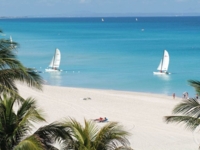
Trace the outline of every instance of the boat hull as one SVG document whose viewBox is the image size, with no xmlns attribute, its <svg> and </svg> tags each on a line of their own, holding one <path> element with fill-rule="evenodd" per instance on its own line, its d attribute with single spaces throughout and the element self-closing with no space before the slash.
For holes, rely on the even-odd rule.
<svg viewBox="0 0 200 150">
<path fill-rule="evenodd" d="M 63 70 L 56 69 L 58 70 L 52 69 L 45 69 L 46 72 L 61 72 Z"/>
<path fill-rule="evenodd" d="M 168 75 L 172 73 L 167 72 L 153 72 L 153 74 L 158 75 Z"/>
</svg>

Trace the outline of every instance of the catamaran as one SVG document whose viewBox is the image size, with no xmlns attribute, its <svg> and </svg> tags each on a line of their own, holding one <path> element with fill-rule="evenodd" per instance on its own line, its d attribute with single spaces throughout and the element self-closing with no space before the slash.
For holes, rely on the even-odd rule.
<svg viewBox="0 0 200 150">
<path fill-rule="evenodd" d="M 158 75 L 167 74 L 171 74 L 168 72 L 169 60 L 170 60 L 169 57 L 169 52 L 168 54 L 167 50 L 164 50 L 163 56 L 159 65 L 157 69 L 158 70 L 160 71 L 158 72 L 153 72 L 153 73 Z"/>
<path fill-rule="evenodd" d="M 59 49 L 57 48 L 56 47 L 55 53 L 50 63 L 48 68 L 44 70 L 47 72 L 56 72 L 63 71 L 59 69 L 61 58 L 61 54 Z"/>
</svg>

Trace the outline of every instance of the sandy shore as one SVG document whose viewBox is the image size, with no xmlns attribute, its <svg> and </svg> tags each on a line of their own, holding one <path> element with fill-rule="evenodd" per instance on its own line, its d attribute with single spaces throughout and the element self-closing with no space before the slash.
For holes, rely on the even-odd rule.
<svg viewBox="0 0 200 150">
<path fill-rule="evenodd" d="M 107 117 L 109 121 L 116 121 L 122 123 L 125 127 L 128 130 L 133 134 L 129 139 L 131 143 L 131 147 L 135 150 L 197 150 L 198 148 L 197 144 L 194 141 L 192 132 L 185 129 L 183 126 L 174 124 L 167 124 L 163 121 L 163 117 L 167 115 L 171 115 L 171 112 L 175 105 L 182 100 L 179 98 L 173 99 L 172 96 L 159 95 L 147 93 L 141 93 L 106 90 L 84 89 L 76 88 L 58 87 L 45 85 L 43 88 L 43 91 L 39 91 L 31 89 L 26 86 L 18 85 L 19 90 L 21 95 L 25 98 L 32 97 L 36 99 L 40 108 L 44 110 L 48 123 L 68 117 L 72 117 L 76 119 L 81 122 L 83 122 L 84 118 L 89 119 L 93 119 L 101 117 Z M 83 98 L 88 98 L 88 96 L 92 100 L 83 100 Z M 100 126 L 104 123 L 99 123 Z"/>
</svg>

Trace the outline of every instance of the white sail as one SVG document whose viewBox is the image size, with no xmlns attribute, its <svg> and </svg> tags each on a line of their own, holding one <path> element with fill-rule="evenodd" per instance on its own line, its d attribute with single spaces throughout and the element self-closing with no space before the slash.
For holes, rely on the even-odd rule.
<svg viewBox="0 0 200 150">
<path fill-rule="evenodd" d="M 53 66 L 53 67 L 58 68 L 59 68 L 61 59 L 61 54 L 59 49 L 56 49 L 54 57 Z"/>
<path fill-rule="evenodd" d="M 163 58 L 162 58 L 160 63 L 157 69 L 158 70 L 163 71 L 167 71 L 168 70 L 169 62 L 169 55 L 167 51 L 165 49 L 164 51 Z"/>
<path fill-rule="evenodd" d="M 17 46 L 13 44 L 11 43 L 13 43 L 12 36 L 10 36 L 11 48 L 16 48 Z"/>
<path fill-rule="evenodd" d="M 158 70 L 160 71 L 158 72 L 154 72 L 154 74 L 171 74 L 166 71 L 168 71 L 169 61 L 170 60 L 169 57 L 169 52 L 168 54 L 167 50 L 164 50 L 163 56 L 157 69 Z"/>
<path fill-rule="evenodd" d="M 50 68 L 53 68 L 54 56 L 53 57 L 49 65 Z"/>
<path fill-rule="evenodd" d="M 160 63 L 157 69 L 157 70 L 161 70 L 162 66 L 162 64 L 163 60 L 161 59 Z"/>
<path fill-rule="evenodd" d="M 169 55 L 167 51 L 165 50 L 164 50 L 163 63 L 162 70 L 167 71 L 168 70 L 169 62 Z"/>
<path fill-rule="evenodd" d="M 45 70 L 48 71 L 61 71 L 59 69 L 61 58 L 61 54 L 59 49 L 57 48 L 56 47 L 55 53 L 49 65 L 49 68 Z"/>
</svg>

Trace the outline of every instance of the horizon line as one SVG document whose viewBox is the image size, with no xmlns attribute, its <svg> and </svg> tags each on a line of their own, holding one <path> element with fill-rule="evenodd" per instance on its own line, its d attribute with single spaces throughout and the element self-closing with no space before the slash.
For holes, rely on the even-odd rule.
<svg viewBox="0 0 200 150">
<path fill-rule="evenodd" d="M 0 19 L 5 19 L 20 18 L 103 18 L 101 17 L 108 18 L 115 18 L 120 17 L 118 18 L 133 17 L 200 17 L 200 14 L 196 15 L 134 15 L 116 16 L 112 15 L 114 16 L 61 16 L 63 15 L 57 16 L 52 16 L 40 15 L 36 16 L 38 15 L 34 16 L 0 16 Z"/>
</svg>

